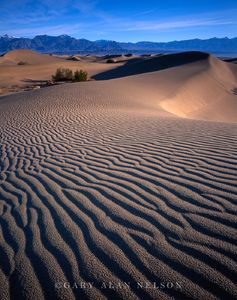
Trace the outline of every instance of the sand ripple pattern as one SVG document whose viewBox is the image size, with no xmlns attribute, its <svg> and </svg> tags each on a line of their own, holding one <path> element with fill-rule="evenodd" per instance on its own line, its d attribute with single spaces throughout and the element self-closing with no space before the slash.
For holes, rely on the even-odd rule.
<svg viewBox="0 0 237 300">
<path fill-rule="evenodd" d="M 129 103 L 127 99 L 105 97 L 100 85 L 87 83 L 66 85 L 0 99 L 1 168 L 0 181 L 0 299 L 236 299 L 237 267 L 236 263 L 237 245 L 236 235 L 237 221 L 236 215 L 237 201 L 237 125 L 187 120 L 169 117 L 162 117 L 154 111 L 149 111 Z M 55 288 L 55 283 L 93 282 L 93 288 Z M 102 283 L 116 283 L 129 282 L 131 288 L 101 288 Z M 166 283 L 165 288 L 138 288 L 138 282 L 144 285 L 149 282 Z"/>
</svg>

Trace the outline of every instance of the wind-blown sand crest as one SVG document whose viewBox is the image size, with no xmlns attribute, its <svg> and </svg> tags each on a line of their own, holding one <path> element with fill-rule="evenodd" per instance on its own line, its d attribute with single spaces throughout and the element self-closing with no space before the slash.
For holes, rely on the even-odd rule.
<svg viewBox="0 0 237 300">
<path fill-rule="evenodd" d="M 163 70 L 104 81 L 67 84 L 0 98 L 1 175 L 0 180 L 0 283 L 0 299 L 237 299 L 236 284 L 237 272 L 236 263 L 237 245 L 236 241 L 237 167 L 237 119 L 234 111 L 237 96 L 230 92 L 236 85 L 235 68 L 209 57 L 202 60 Z M 85 289 L 64 288 L 60 285 L 64 282 L 72 283 L 91 282 L 94 287 Z M 130 282 L 130 288 L 118 288 L 118 282 Z M 117 288 L 103 288 L 103 283 L 114 283 Z M 159 288 L 145 287 L 148 282 L 155 282 Z M 223 107 L 226 98 L 228 109 Z M 206 120 L 192 120 L 193 117 Z"/>
</svg>

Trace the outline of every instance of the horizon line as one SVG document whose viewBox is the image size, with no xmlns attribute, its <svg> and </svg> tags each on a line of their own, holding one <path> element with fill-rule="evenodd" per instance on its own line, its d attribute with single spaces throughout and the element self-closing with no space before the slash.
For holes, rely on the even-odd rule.
<svg viewBox="0 0 237 300">
<path fill-rule="evenodd" d="M 73 38 L 77 40 L 86 40 L 94 42 L 99 41 L 108 41 L 120 43 L 130 43 L 134 44 L 142 42 L 159 43 L 163 43 L 178 42 L 182 41 L 199 40 L 206 41 L 204 40 L 217 39 L 229 39 L 229 40 L 237 38 L 237 36 L 233 37 L 224 36 L 222 37 L 218 37 L 214 36 L 209 38 L 198 38 L 186 39 L 176 40 L 176 39 L 164 42 L 165 41 L 160 41 L 144 40 L 140 40 L 135 42 L 127 41 L 120 41 L 109 39 L 103 39 L 91 40 L 83 37 L 79 38 L 73 36 L 68 34 L 53 35 L 43 34 L 39 34 L 31 37 L 27 37 L 21 36 L 17 37 L 13 35 L 6 34 L 0 35 L 0 37 L 9 36 L 7 37 L 19 39 L 21 38 L 28 39 L 33 39 L 36 37 L 41 36 L 58 37 L 63 36 L 67 36 L 71 38 Z"/>
</svg>

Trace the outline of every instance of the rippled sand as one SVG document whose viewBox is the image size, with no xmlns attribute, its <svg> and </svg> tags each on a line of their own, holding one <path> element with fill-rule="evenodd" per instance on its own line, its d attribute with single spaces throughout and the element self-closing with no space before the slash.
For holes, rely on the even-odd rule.
<svg viewBox="0 0 237 300">
<path fill-rule="evenodd" d="M 207 111 L 201 115 L 202 120 L 191 120 L 193 112 L 182 118 L 172 109 L 164 109 L 164 99 L 157 94 L 158 90 L 165 95 L 165 85 L 159 72 L 103 81 L 64 85 L 0 98 L 1 175 L 0 180 L 0 299 L 173 299 L 237 299 L 236 284 L 237 273 L 236 263 L 237 245 L 236 241 L 237 173 L 237 127 L 233 113 L 229 124 L 227 111 L 222 111 L 226 122 L 210 122 Z M 176 85 L 187 76 L 191 67 L 195 70 L 204 66 L 198 63 L 186 68 L 177 78 Z M 165 84 L 171 88 L 173 70 L 162 71 L 170 81 Z M 215 117 L 216 121 L 219 114 L 217 107 Z M 177 74 L 185 69 L 178 67 Z M 129 289 L 123 282 L 129 283 Z"/>
</svg>

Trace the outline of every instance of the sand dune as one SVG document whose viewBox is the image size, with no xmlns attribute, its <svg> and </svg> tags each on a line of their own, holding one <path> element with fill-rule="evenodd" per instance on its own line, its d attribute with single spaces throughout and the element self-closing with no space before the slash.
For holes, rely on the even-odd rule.
<svg viewBox="0 0 237 300">
<path fill-rule="evenodd" d="M 100 62 L 96 57 L 85 57 L 79 61 L 70 60 L 68 56 L 51 56 L 46 54 L 42 54 L 29 50 L 15 50 L 7 53 L 4 56 L 0 57 L 0 95 L 9 93 L 22 91 L 25 87 L 37 85 L 43 82 L 50 80 L 53 74 L 55 74 L 56 69 L 60 67 L 69 68 L 74 71 L 78 69 L 86 69 L 89 75 L 92 76 L 96 74 L 115 67 L 104 62 Z M 17 65 L 21 62 L 26 63 L 23 65 Z"/>
<path fill-rule="evenodd" d="M 0 299 L 191 299 L 237 299 L 236 285 L 237 271 L 236 259 L 237 249 L 236 239 L 237 167 L 237 125 L 221 122 L 210 122 L 179 117 L 183 113 L 187 118 L 194 114 L 197 107 L 200 118 L 213 119 L 208 113 L 208 109 L 222 121 L 218 113 L 222 109 L 228 122 L 228 112 L 218 105 L 235 83 L 234 70 L 212 58 L 208 58 L 179 67 L 110 80 L 68 84 L 7 96 L 0 98 L 1 175 L 0 180 L 0 283 Z M 229 92 L 227 101 L 230 116 L 235 104 L 236 96 Z M 199 97 L 207 94 L 212 102 L 199 106 Z M 86 282 L 86 288 L 75 288 L 75 281 L 79 287 L 82 282 Z M 62 288 L 63 281 L 70 283 L 71 288 Z M 204 84 L 218 90 L 210 91 Z M 114 288 L 109 288 L 109 282 L 113 282 Z M 129 289 L 122 282 L 130 283 Z M 92 289 L 87 282 L 93 283 Z"/>
<path fill-rule="evenodd" d="M 0 68 L 0 91 L 3 94 L 20 90 L 32 85 L 38 85 L 49 80 L 57 68 L 61 66 L 71 68 L 72 70 L 81 69 L 85 69 L 89 73 L 89 77 L 96 80 L 105 80 L 114 79 L 112 84 L 117 91 L 123 91 L 125 98 L 130 94 L 130 99 L 136 98 L 140 99 L 140 102 L 156 109 L 159 107 L 177 116 L 182 117 L 206 120 L 228 122 L 232 123 L 237 122 L 237 103 L 236 99 L 237 79 L 237 67 L 235 64 L 224 62 L 206 53 L 198 52 L 188 52 L 175 54 L 146 57 L 130 56 L 80 57 L 79 61 L 73 60 L 69 57 L 58 57 L 41 54 L 28 50 L 16 50 L 8 53 L 1 57 Z M 107 58 L 114 58 L 117 62 L 113 64 L 106 64 Z M 16 65 L 21 61 L 25 61 L 28 65 Z"/>
<path fill-rule="evenodd" d="M 141 103 L 144 103 L 155 108 L 160 107 L 177 116 L 191 118 L 215 121 L 232 122 L 237 122 L 237 103 L 236 99 L 237 75 L 237 68 L 235 65 L 226 63 L 205 53 L 195 52 L 190 52 L 178 54 L 166 55 L 158 57 L 153 57 L 146 60 L 137 58 L 124 65 L 114 69 L 105 71 L 94 76 L 95 79 L 109 79 L 116 78 L 117 90 L 124 90 L 127 95 L 130 94 L 132 98 L 140 99 Z M 129 85 L 129 91 L 126 90 Z"/>
<path fill-rule="evenodd" d="M 59 58 L 54 57 L 47 54 L 42 54 L 29 50 L 14 50 L 7 53 L 3 56 L 3 61 L 8 62 L 13 62 L 15 63 L 24 62 L 27 64 L 45 64 L 54 62 L 59 60 Z"/>
<path fill-rule="evenodd" d="M 203 69 L 199 72 L 191 76 L 177 89 L 173 93 L 170 97 L 165 99 L 162 103 L 162 107 L 173 113 L 177 114 L 179 116 L 209 120 L 229 122 L 237 122 L 237 105 L 236 96 L 234 92 L 237 82 L 237 68 L 231 68 L 231 66 L 211 56 L 203 65 Z"/>
</svg>

